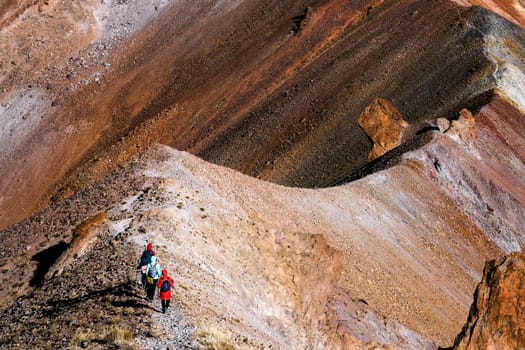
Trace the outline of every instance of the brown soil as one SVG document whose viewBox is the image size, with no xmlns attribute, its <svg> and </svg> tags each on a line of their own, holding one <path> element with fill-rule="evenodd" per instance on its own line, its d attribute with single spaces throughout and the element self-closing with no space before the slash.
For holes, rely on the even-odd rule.
<svg viewBox="0 0 525 350">
<path fill-rule="evenodd" d="M 49 322 L 58 321 L 45 337 L 66 346 L 71 343 L 60 330 L 75 331 L 84 325 L 71 324 L 71 315 L 92 309 L 98 327 L 121 311 L 135 321 L 141 314 L 125 303 L 146 309 L 129 285 L 127 276 L 112 277 L 134 264 L 126 253 L 137 254 L 144 240 L 146 230 L 164 243 L 161 253 L 176 256 L 180 266 L 180 310 L 193 328 L 203 311 L 212 325 L 227 328 L 239 336 L 231 341 L 241 345 L 247 333 L 248 347 L 289 344 L 289 338 L 298 348 L 323 344 L 406 344 L 449 345 L 465 318 L 484 260 L 525 247 L 523 220 L 523 113 L 505 98 L 493 93 L 500 64 L 508 59 L 522 69 L 524 35 L 519 27 L 483 9 L 461 7 L 461 1 L 354 1 L 330 0 L 213 2 L 173 1 L 160 12 L 159 1 L 132 2 L 66 1 L 5 3 L 0 10 L 0 147 L 0 223 L 2 242 L 2 329 L 10 327 L 0 340 L 41 344 L 42 340 L 21 322 L 31 322 L 31 313 L 37 313 L 34 329 L 45 330 Z M 451 129 L 442 134 L 432 130 L 384 156 L 364 170 L 371 142 L 357 125 L 358 114 L 377 96 L 394 103 L 410 123 L 443 116 L 453 119 Z M 26 275 L 15 286 L 6 282 L 10 270 L 38 271 L 38 254 L 56 254 L 71 248 L 47 278 L 56 278 L 63 288 L 71 287 L 70 277 L 100 271 L 79 294 L 63 300 L 44 276 Z M 201 161 L 187 154 L 155 146 L 137 166 L 135 155 L 158 143 L 166 144 L 252 176 L 248 177 Z M 259 180 L 300 187 L 324 187 L 343 182 L 355 170 L 362 175 L 396 165 L 387 170 L 339 187 L 310 190 L 280 186 Z M 96 241 L 73 242 L 73 232 L 92 218 L 100 218 L 86 237 L 99 237 Z M 123 220 L 136 223 L 114 240 L 110 230 Z M 192 235 L 187 244 L 168 249 L 179 233 Z M 522 25 L 519 13 L 502 4 L 500 10 Z M 470 106 L 476 118 L 459 119 L 457 111 Z M 65 301 L 83 309 L 60 311 L 57 305 Z M 136 327 L 133 334 L 147 342 L 148 334 Z M 133 209 L 125 206 L 135 195 L 141 198 Z M 284 237 L 294 243 L 289 249 L 277 242 Z M 487 53 L 488 37 L 494 38 L 491 57 Z M 235 295 L 238 304 L 227 304 L 225 296 Z M 76 250 L 89 253 L 86 266 Z M 107 313 L 94 303 L 111 303 Z M 391 324 L 376 328 L 384 316 Z M 99 266 L 89 265 L 99 258 L 106 262 Z M 119 301 L 104 295 L 116 291 Z M 230 259 L 240 268 L 232 273 Z M 171 271 L 179 265 L 167 259 Z M 34 300 L 47 298 L 42 307 Z M 243 292 L 244 281 L 251 289 Z"/>
<path fill-rule="evenodd" d="M 496 23 L 489 28 L 497 36 L 513 37 L 514 33 L 482 10 L 465 10 L 448 1 L 428 2 L 408 1 L 277 1 L 206 4 L 183 0 L 170 4 L 142 30 L 136 25 L 118 32 L 128 16 L 112 27 L 113 17 L 95 16 L 91 11 L 99 2 L 67 2 L 50 0 L 39 13 L 35 7 L 24 12 L 15 24 L 3 31 L 5 52 L 14 52 L 14 57 L 3 56 L 1 66 L 5 71 L 3 101 L 20 101 L 14 106 L 21 109 L 38 108 L 31 118 L 22 114 L 16 128 L 5 131 L 15 140 L 1 159 L 2 190 L 0 227 L 4 227 L 45 206 L 51 195 L 67 196 L 109 172 L 131 155 L 155 142 L 167 144 L 256 177 L 287 185 L 306 187 L 322 187 L 331 184 L 366 163 L 371 142 L 357 125 L 357 118 L 364 107 L 379 96 L 393 102 L 410 122 L 452 113 L 495 84 L 491 77 L 494 67 L 485 56 L 476 27 L 489 20 Z"/>
</svg>

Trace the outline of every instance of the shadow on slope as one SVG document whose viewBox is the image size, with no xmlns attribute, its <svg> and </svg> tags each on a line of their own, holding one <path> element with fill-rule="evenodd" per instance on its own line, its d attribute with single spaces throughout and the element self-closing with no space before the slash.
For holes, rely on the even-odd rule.
<svg viewBox="0 0 525 350">
<path fill-rule="evenodd" d="M 31 287 L 36 287 L 41 285 L 45 279 L 47 273 L 51 267 L 60 257 L 64 251 L 66 251 L 69 246 L 66 242 L 62 241 L 34 255 L 31 260 L 39 262 L 33 276 L 29 282 Z"/>
</svg>

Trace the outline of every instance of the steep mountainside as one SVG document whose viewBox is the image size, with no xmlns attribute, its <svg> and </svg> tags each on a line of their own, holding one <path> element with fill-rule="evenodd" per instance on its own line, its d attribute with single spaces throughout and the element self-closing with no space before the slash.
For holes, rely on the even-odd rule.
<svg viewBox="0 0 525 350">
<path fill-rule="evenodd" d="M 516 279 L 488 282 L 496 273 L 482 268 L 487 260 L 508 258 L 518 267 L 525 241 L 525 105 L 523 4 L 519 1 L 380 0 L 222 1 L 157 0 L 143 1 L 49 1 L 10 1 L 0 6 L 0 179 L 0 237 L 4 247 L 0 255 L 0 348 L 124 348 L 405 349 L 470 348 L 487 344 L 520 344 L 521 324 L 515 321 L 501 338 L 486 338 L 493 328 L 502 325 L 501 317 L 519 320 L 520 307 L 504 309 L 508 294 L 519 303 L 521 290 L 493 298 L 487 288 L 513 289 Z M 153 242 L 159 259 L 175 280 L 171 312 L 161 315 L 158 300 L 148 303 L 135 281 L 135 265 L 146 242 Z M 513 270 L 506 263 L 498 264 L 498 271 Z M 481 277 L 474 306 L 471 298 Z"/>
<path fill-rule="evenodd" d="M 520 248 L 523 244 L 523 220 L 519 220 L 523 203 L 522 183 L 523 161 L 517 155 L 523 140 L 505 133 L 521 133 L 518 125 L 509 126 L 513 119 L 524 117 L 499 96 L 495 96 L 474 118 L 467 111 L 443 133 L 431 130 L 431 141 L 421 148 L 401 155 L 394 166 L 351 183 L 328 189 L 311 190 L 287 188 L 240 175 L 229 169 L 218 168 L 188 155 L 163 148 L 149 152 L 144 160 L 131 163 L 125 173 L 115 173 L 107 181 L 2 232 L 2 239 L 10 248 L 2 267 L 7 271 L 34 270 L 43 251 L 57 258 L 66 247 L 63 266 L 51 265 L 51 272 L 38 272 L 51 278 L 29 295 L 5 308 L 3 329 L 13 330 L 3 340 L 43 341 L 39 332 L 35 334 L 15 321 L 25 310 L 42 305 L 102 301 L 113 288 L 127 281 L 142 247 L 147 240 L 155 242 L 161 260 L 176 278 L 176 305 L 197 330 L 218 329 L 231 344 L 247 337 L 248 347 L 263 344 L 280 348 L 305 346 L 344 348 L 347 342 L 372 342 L 419 350 L 429 341 L 442 345 L 450 344 L 466 318 L 475 284 L 479 281 L 484 261 Z M 57 322 L 57 329 L 70 329 L 73 334 L 81 332 L 84 326 L 70 320 L 79 317 L 57 311 L 31 322 Z M 3 280 L 2 291 L 8 306 L 17 293 L 27 294 L 36 276 L 26 275 L 15 287 Z M 122 305 L 132 309 L 123 313 L 127 317 L 142 318 L 139 300 Z M 70 342 L 61 331 L 46 333 L 45 340 Z M 100 311 L 98 326 L 103 328 L 108 317 L 120 312 L 110 309 Z M 74 292 L 71 296 L 45 292 L 57 285 Z M 71 276 L 82 276 L 82 287 L 70 287 Z M 496 121 L 503 138 L 495 138 L 490 125 Z M 75 243 L 75 237 L 98 237 L 94 242 Z M 130 252 L 130 242 L 133 254 L 122 257 L 119 252 Z M 142 294 L 135 290 L 129 297 L 137 298 Z M 509 117 L 498 120 L 498 112 Z M 495 157 L 494 149 L 505 150 Z M 136 336 L 148 337 L 142 330 Z M 79 235 L 85 229 L 92 234 Z"/>
<path fill-rule="evenodd" d="M 18 70 L 18 60 L 7 57 L 3 66 L 7 68 L 5 96 L 12 121 L 3 128 L 8 144 L 1 158 L 3 227 L 45 205 L 50 195 L 71 192 L 108 172 L 131 155 L 154 142 L 164 143 L 260 178 L 287 185 L 317 187 L 328 186 L 366 163 L 370 141 L 357 124 L 357 116 L 376 97 L 382 97 L 395 104 L 409 122 L 445 116 L 452 117 L 463 107 L 475 108 L 486 101 L 484 94 L 497 86 L 515 90 L 517 102 L 521 101 L 519 82 L 512 81 L 521 70 L 523 53 L 523 32 L 519 27 L 484 9 L 461 6 L 449 1 L 255 1 L 209 2 L 177 1 L 170 5 L 142 30 L 120 41 L 121 32 L 141 28 L 139 19 L 117 16 L 118 11 L 141 11 L 120 2 L 77 23 L 83 29 L 71 37 L 90 41 L 97 32 L 101 39 L 75 54 L 64 52 L 48 65 L 35 46 L 47 52 L 49 42 L 34 35 L 35 42 L 28 48 L 13 45 L 32 66 Z M 42 12 L 43 19 L 71 10 L 83 17 L 90 8 L 50 3 Z M 82 40 L 75 39 L 69 52 L 82 48 Z M 157 2 L 153 2 L 142 11 L 146 18 Z M 4 35 L 18 31 L 16 26 Z"/>
</svg>

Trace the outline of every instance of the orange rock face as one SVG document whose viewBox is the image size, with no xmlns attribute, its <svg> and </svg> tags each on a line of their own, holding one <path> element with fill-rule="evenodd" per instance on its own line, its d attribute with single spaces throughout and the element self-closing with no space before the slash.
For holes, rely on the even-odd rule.
<svg viewBox="0 0 525 350">
<path fill-rule="evenodd" d="M 368 153 L 368 159 L 372 161 L 400 144 L 402 140 L 403 132 L 409 125 L 403 118 L 401 113 L 398 108 L 386 100 L 377 97 L 361 114 L 358 119 L 359 124 L 366 134 L 371 138 L 374 143 L 372 150 Z"/>
<path fill-rule="evenodd" d="M 452 121 L 451 126 L 452 126 L 448 134 L 464 142 L 474 141 L 476 138 L 475 119 L 471 112 L 465 109 L 460 111 L 458 120 Z"/>
<path fill-rule="evenodd" d="M 522 349 L 525 342 L 525 318 L 523 317 L 525 309 L 525 254 L 515 253 L 498 261 L 492 260 L 486 264 L 483 274 L 483 278 L 476 290 L 466 325 L 456 339 L 453 349 L 458 350 L 491 349 Z"/>
<path fill-rule="evenodd" d="M 453 0 L 457 3 L 466 6 L 478 6 L 483 7 L 498 14 L 519 25 L 523 27 L 525 24 L 525 8 L 522 1 L 518 0 Z"/>
</svg>

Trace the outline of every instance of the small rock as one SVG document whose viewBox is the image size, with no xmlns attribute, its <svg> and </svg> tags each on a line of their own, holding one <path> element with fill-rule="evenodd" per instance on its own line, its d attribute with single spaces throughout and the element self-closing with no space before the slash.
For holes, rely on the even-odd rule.
<svg viewBox="0 0 525 350">
<path fill-rule="evenodd" d="M 439 118 L 437 119 L 436 120 L 436 126 L 439 128 L 440 132 L 444 132 L 448 130 L 450 127 L 450 122 L 448 119 L 444 118 Z"/>
</svg>

